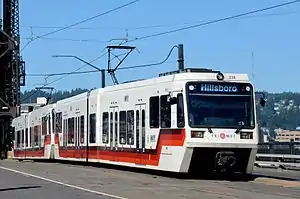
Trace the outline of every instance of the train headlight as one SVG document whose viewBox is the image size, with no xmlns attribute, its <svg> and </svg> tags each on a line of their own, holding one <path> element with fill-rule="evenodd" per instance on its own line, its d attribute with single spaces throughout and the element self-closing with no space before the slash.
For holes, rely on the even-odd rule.
<svg viewBox="0 0 300 199">
<path fill-rule="evenodd" d="M 218 75 L 216 76 L 217 78 L 217 80 L 223 80 L 224 79 L 224 75 L 220 72 L 216 74 Z"/>
<path fill-rule="evenodd" d="M 191 137 L 194 138 L 204 138 L 204 131 L 191 131 Z"/>
<path fill-rule="evenodd" d="M 253 139 L 253 132 L 240 132 L 240 139 Z"/>
</svg>

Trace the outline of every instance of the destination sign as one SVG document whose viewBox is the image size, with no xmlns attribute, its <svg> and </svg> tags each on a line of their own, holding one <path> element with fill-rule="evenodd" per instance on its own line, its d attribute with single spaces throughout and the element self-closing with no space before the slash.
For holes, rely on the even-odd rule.
<svg viewBox="0 0 300 199">
<path fill-rule="evenodd" d="M 187 84 L 187 89 L 189 93 L 198 93 L 217 94 L 225 93 L 228 94 L 240 94 L 244 95 L 247 94 L 247 95 L 251 94 L 252 90 L 252 88 L 251 84 L 247 83 L 240 83 L 220 82 L 190 82 L 188 83 Z"/>
</svg>

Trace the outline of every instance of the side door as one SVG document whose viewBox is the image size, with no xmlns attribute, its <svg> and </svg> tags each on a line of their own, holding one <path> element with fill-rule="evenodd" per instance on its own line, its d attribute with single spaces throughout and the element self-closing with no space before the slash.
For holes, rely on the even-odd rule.
<svg viewBox="0 0 300 199">
<path fill-rule="evenodd" d="M 145 122 L 146 116 L 145 118 L 146 110 L 146 104 L 136 104 L 135 107 L 135 126 L 136 126 L 135 130 L 136 146 L 136 150 L 137 154 L 136 161 L 137 164 L 145 164 L 142 160 L 142 153 L 146 152 L 145 151 L 145 143 L 146 137 L 145 126 Z"/>
</svg>

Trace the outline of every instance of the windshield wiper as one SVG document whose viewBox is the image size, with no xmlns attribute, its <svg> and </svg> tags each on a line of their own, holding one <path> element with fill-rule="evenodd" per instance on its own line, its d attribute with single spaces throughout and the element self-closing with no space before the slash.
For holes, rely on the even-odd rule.
<svg viewBox="0 0 300 199">
<path fill-rule="evenodd" d="M 240 133 L 240 132 L 243 128 L 245 126 L 245 122 L 241 121 L 240 123 L 239 121 L 240 125 L 236 130 L 235 132 L 236 134 Z"/>
<path fill-rule="evenodd" d="M 211 133 L 213 133 L 212 129 L 209 127 L 208 126 L 208 131 Z"/>
</svg>

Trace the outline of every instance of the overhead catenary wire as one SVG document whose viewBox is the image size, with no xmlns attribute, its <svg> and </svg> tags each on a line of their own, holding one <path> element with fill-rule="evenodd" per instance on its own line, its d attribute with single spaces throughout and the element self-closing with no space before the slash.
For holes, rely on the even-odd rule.
<svg viewBox="0 0 300 199">
<path fill-rule="evenodd" d="M 135 0 L 130 2 L 104 12 L 91 17 L 80 21 L 70 25 L 63 27 L 60 28 L 56 30 L 40 35 L 33 38 L 27 42 L 27 44 L 20 50 L 22 51 L 31 43 L 36 40 L 40 38 L 42 38 L 62 31 L 78 25 L 86 22 L 97 18 L 101 16 L 105 15 L 123 8 L 138 2 L 142 0 Z"/>
<path fill-rule="evenodd" d="M 157 28 L 163 28 L 172 26 L 193 24 L 198 23 L 202 23 L 212 21 L 212 20 L 199 20 L 197 21 L 190 22 L 186 22 L 175 24 L 165 24 L 144 26 L 128 28 L 106 28 L 86 27 L 73 28 L 71 29 L 78 30 L 118 30 L 120 29 L 128 31 L 131 30 L 152 29 Z M 68 41 L 73 42 L 94 43 L 105 43 L 109 42 L 109 40 L 105 41 L 106 40 L 89 39 L 71 38 L 66 38 L 46 37 L 42 37 L 44 38 L 40 38 L 40 39 L 52 41 Z M 235 18 L 238 19 L 244 19 L 261 17 L 280 16 L 284 15 L 295 14 L 299 12 L 284 12 L 282 13 L 263 14 L 250 16 L 246 16 L 239 18 Z M 61 26 L 30 26 L 31 30 L 33 28 L 47 28 L 51 29 L 56 28 L 61 28 Z M 25 38 L 21 38 L 21 39 L 30 41 L 33 37 L 23 37 Z"/>
<path fill-rule="evenodd" d="M 235 15 L 210 21 L 197 24 L 189 26 L 171 30 L 153 34 L 139 37 L 136 38 L 131 40 L 128 40 L 127 43 L 130 42 L 156 37 L 173 33 L 195 28 L 203 26 L 229 20 L 233 19 L 238 18 L 256 13 L 257 13 L 282 7 L 300 2 L 300 0 L 293 0 L 295 1 L 291 1 L 284 3 L 275 5 L 251 11 Z"/>
<path fill-rule="evenodd" d="M 180 23 L 164 24 L 154 24 L 146 26 L 126 27 L 72 27 L 68 29 L 79 30 L 87 30 L 98 31 L 102 31 L 109 30 L 107 31 L 116 30 L 129 30 L 127 31 L 136 30 L 148 29 L 163 28 L 175 26 L 189 25 L 190 24 L 201 23 L 211 21 L 216 19 L 212 19 L 210 20 L 200 20 L 184 22 Z M 257 18 L 264 17 L 277 16 L 281 16 L 285 15 L 296 14 L 300 12 L 293 11 L 291 12 L 282 12 L 278 13 L 264 14 L 249 16 L 240 17 L 240 19 Z M 53 26 L 35 25 L 24 25 L 21 27 L 29 27 L 35 29 L 56 29 L 63 28 L 63 26 Z"/>
<path fill-rule="evenodd" d="M 160 65 L 166 62 L 170 57 L 172 53 L 177 46 L 178 45 L 174 45 L 170 50 L 168 54 L 165 59 L 159 62 L 147 64 L 138 65 L 122 67 L 121 67 L 116 70 L 126 70 L 130 69 L 141 68 L 153 66 Z M 97 70 L 92 70 L 88 71 L 82 71 L 78 72 L 76 71 L 70 72 L 54 73 L 50 73 L 30 74 L 26 74 L 26 76 L 32 76 L 41 77 L 56 76 L 65 75 L 82 74 L 93 73 L 100 72 Z"/>
</svg>

